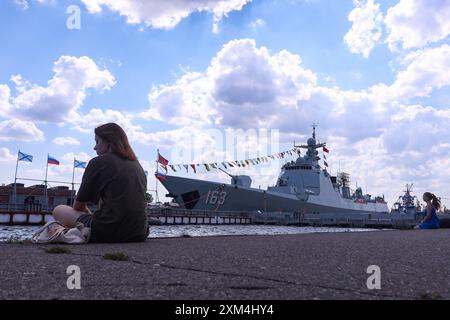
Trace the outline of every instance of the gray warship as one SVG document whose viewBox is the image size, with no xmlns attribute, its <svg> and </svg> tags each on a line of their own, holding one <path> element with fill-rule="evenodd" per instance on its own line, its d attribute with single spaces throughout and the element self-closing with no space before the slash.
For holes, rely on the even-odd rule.
<svg viewBox="0 0 450 320">
<path fill-rule="evenodd" d="M 350 176 L 346 173 L 340 173 L 335 176 L 330 175 L 325 168 L 321 168 L 317 149 L 325 147 L 327 143 L 318 143 L 316 140 L 315 125 L 311 136 L 305 145 L 294 145 L 298 153 L 298 158 L 294 161 L 286 163 L 282 166 L 276 185 L 265 189 L 251 188 L 251 177 L 244 175 L 230 175 L 232 183 L 228 184 L 169 175 L 161 176 L 155 173 L 158 179 L 169 192 L 166 196 L 171 198 L 182 208 L 196 210 L 221 211 L 250 211 L 273 212 L 298 212 L 306 214 L 320 214 L 359 213 L 363 214 L 378 213 L 390 213 L 384 197 L 373 197 L 368 194 L 363 194 L 362 189 L 358 187 L 353 193 L 350 188 Z M 305 156 L 301 156 L 301 150 L 306 150 Z"/>
<path fill-rule="evenodd" d="M 398 200 L 394 203 L 390 213 L 411 214 L 416 214 L 421 212 L 421 206 L 419 201 L 417 197 L 412 195 L 412 188 L 413 184 L 409 185 L 408 183 L 406 186 L 406 190 L 402 196 L 399 196 Z"/>
</svg>

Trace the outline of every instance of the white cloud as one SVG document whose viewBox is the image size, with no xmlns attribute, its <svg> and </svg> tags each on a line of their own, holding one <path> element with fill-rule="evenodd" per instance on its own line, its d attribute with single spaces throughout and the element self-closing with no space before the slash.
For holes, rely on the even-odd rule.
<svg viewBox="0 0 450 320">
<path fill-rule="evenodd" d="M 400 112 L 392 117 L 390 125 L 384 130 L 383 137 L 384 144 L 389 152 L 396 153 L 401 153 L 413 150 L 420 154 L 424 154 L 422 158 L 426 158 L 427 154 L 431 155 L 432 148 L 438 146 L 450 143 L 450 109 L 438 110 L 429 106 L 425 107 L 418 105 L 401 106 Z M 442 150 L 434 150 L 434 153 L 441 153 Z"/>
<path fill-rule="evenodd" d="M 183 127 L 173 130 L 169 130 L 154 132 L 147 132 L 142 126 L 135 123 L 135 120 L 142 118 L 139 114 L 130 113 L 126 113 L 119 111 L 109 109 L 105 110 L 95 108 L 84 114 L 77 114 L 70 122 L 74 129 L 78 131 L 92 136 L 92 148 L 94 145 L 94 129 L 99 126 L 106 123 L 113 122 L 122 127 L 126 133 L 130 143 L 139 143 L 145 145 L 157 146 L 162 148 L 186 145 L 188 137 L 195 137 L 196 142 L 206 139 L 203 132 L 198 129 L 190 127 Z"/>
<path fill-rule="evenodd" d="M 380 11 L 379 4 L 377 4 L 372 0 L 354 0 L 354 4 L 355 8 L 351 11 L 348 17 L 349 21 L 353 23 L 351 28 L 348 33 L 344 36 L 344 40 L 352 53 L 361 54 L 366 58 L 368 58 L 370 53 L 377 43 L 380 41 L 382 33 L 383 16 Z"/>
<path fill-rule="evenodd" d="M 89 162 L 91 158 L 87 153 L 83 152 L 75 153 L 71 152 L 64 154 L 61 158 L 61 163 L 71 165 L 73 165 L 74 158 L 77 160 L 85 162 Z"/>
<path fill-rule="evenodd" d="M 13 155 L 8 148 L 2 147 L 0 149 L 0 162 L 7 163 L 11 163 L 17 160 L 17 155 Z"/>
<path fill-rule="evenodd" d="M 174 85 L 163 85 L 153 88 L 149 94 L 148 99 L 151 106 L 149 110 L 141 114 L 141 117 L 148 120 L 154 119 L 183 126 L 186 125 L 205 123 L 212 123 L 214 112 L 208 107 L 211 100 L 209 93 L 211 91 L 210 84 L 203 74 L 197 73 L 187 73 L 177 80 Z"/>
<path fill-rule="evenodd" d="M 80 142 L 76 139 L 72 137 L 58 137 L 53 139 L 53 143 L 59 145 L 63 146 L 66 145 L 80 145 Z"/>
<path fill-rule="evenodd" d="M 302 67 L 300 57 L 284 50 L 271 56 L 266 47 L 257 48 L 254 40 L 248 39 L 229 41 L 216 55 L 205 73 L 197 73 L 191 72 L 184 75 L 172 85 L 165 85 L 153 89 L 149 95 L 150 109 L 142 115 L 148 119 L 156 119 L 178 125 L 206 125 L 219 124 L 223 126 L 228 126 L 245 128 L 266 127 L 275 120 L 277 108 L 284 108 L 288 110 L 295 110 L 298 99 L 307 99 L 316 83 L 316 74 Z"/>
<path fill-rule="evenodd" d="M 450 85 L 450 75 L 447 71 L 450 67 L 450 46 L 445 44 L 439 47 L 423 49 L 411 53 L 404 58 L 403 62 L 407 67 L 397 73 L 395 81 L 392 85 L 388 86 L 384 84 L 380 84 L 371 88 L 372 91 L 382 99 L 389 101 L 389 100 L 408 99 L 414 97 L 428 97 L 433 91 Z"/>
<path fill-rule="evenodd" d="M 14 0 L 14 2 L 24 10 L 26 10 L 29 8 L 30 4 L 31 1 L 38 2 L 36 3 L 47 5 L 51 4 L 55 4 L 57 0 Z"/>
<path fill-rule="evenodd" d="M 430 44 L 445 40 L 450 34 L 450 2 L 439 0 L 401 0 L 394 6 L 388 9 L 384 17 L 379 5 L 373 0 L 354 0 L 355 7 L 350 13 L 348 17 L 353 24 L 351 29 L 344 37 L 345 42 L 353 53 L 361 54 L 368 59 L 370 53 L 377 43 L 381 41 L 383 28 L 386 29 L 387 36 L 383 41 L 388 44 L 390 50 L 421 48 L 425 47 Z"/>
<path fill-rule="evenodd" d="M 13 1 L 19 6 L 22 7 L 23 10 L 27 10 L 29 8 L 29 4 L 27 0 L 17 0 Z"/>
<path fill-rule="evenodd" d="M 250 0 L 174 0 L 170 1 L 160 0 L 82 0 L 90 13 L 97 13 L 101 12 L 103 7 L 105 7 L 112 11 L 117 12 L 121 15 L 126 17 L 127 23 L 134 24 L 139 24 L 143 23 L 148 26 L 155 28 L 170 29 L 174 28 L 183 19 L 195 12 L 200 12 L 204 11 L 212 13 L 214 17 L 213 29 L 214 33 L 218 31 L 218 24 L 222 18 L 232 11 L 240 11 Z"/>
<path fill-rule="evenodd" d="M 0 84 L 0 117 L 6 117 L 8 113 L 9 113 L 11 109 L 10 98 L 10 90 L 9 86 Z"/>
<path fill-rule="evenodd" d="M 265 26 L 266 25 L 266 21 L 260 18 L 257 19 L 253 21 L 252 21 L 250 25 L 251 25 L 252 29 L 256 30 Z"/>
<path fill-rule="evenodd" d="M 265 128 L 280 129 L 283 137 L 287 137 L 299 132 L 308 132 L 312 121 L 320 122 L 323 135 L 344 137 L 350 142 L 356 142 L 380 135 L 390 122 L 392 116 L 402 111 L 401 105 L 414 97 L 427 96 L 437 89 L 450 85 L 450 78 L 446 70 L 450 69 L 450 47 L 445 45 L 412 53 L 404 59 L 404 69 L 398 73 L 394 82 L 390 85 L 382 83 L 361 91 L 342 90 L 337 87 L 331 88 L 317 85 L 317 75 L 304 67 L 299 56 L 285 51 L 271 54 L 265 47 L 257 48 L 254 40 L 245 39 L 231 41 L 224 46 L 211 61 L 210 65 L 204 73 L 188 72 L 173 84 L 152 89 L 149 96 L 150 108 L 145 114 L 150 118 L 168 122 L 178 126 L 195 126 L 199 128 L 206 128 L 212 126 L 238 128 Z M 151 136 L 150 141 L 154 142 L 159 136 Z"/>
<path fill-rule="evenodd" d="M 84 114 L 76 114 L 68 123 L 74 126 L 74 129 L 80 132 L 92 135 L 92 141 L 94 141 L 94 129 L 99 126 L 106 123 L 113 122 L 119 125 L 127 132 L 128 138 L 132 141 L 136 140 L 136 135 L 142 132 L 143 128 L 139 125 L 134 124 L 133 121 L 137 116 L 136 114 L 123 112 L 109 109 L 103 110 L 96 108 L 92 108 L 88 113 Z"/>
<path fill-rule="evenodd" d="M 405 49 L 421 47 L 447 38 L 450 33 L 450 1 L 444 0 L 400 0 L 396 5 L 388 10 L 385 18 L 385 22 L 388 32 L 387 42 L 391 50 L 395 50 L 398 45 Z"/>
<path fill-rule="evenodd" d="M 44 141 L 44 133 L 36 127 L 34 123 L 29 121 L 24 121 L 16 119 L 0 121 L 0 140 L 5 141 L 24 141 L 28 142 L 37 141 Z"/>
<path fill-rule="evenodd" d="M 393 116 L 380 138 L 383 148 L 389 156 L 387 160 L 380 163 L 385 166 L 391 180 L 397 185 L 408 183 L 415 183 L 416 194 L 420 196 L 422 192 L 431 191 L 441 196 L 449 198 L 450 194 L 446 183 L 450 177 L 447 168 L 450 157 L 450 109 L 437 110 L 434 108 L 414 105 L 412 106 L 402 106 L 400 112 Z"/>
<path fill-rule="evenodd" d="M 385 106 L 381 106 L 375 95 L 369 92 L 355 92 L 317 86 L 317 76 L 303 66 L 300 57 L 285 50 L 272 54 L 264 47 L 257 48 L 253 39 L 229 41 L 212 60 L 205 73 L 187 73 L 172 85 L 166 85 L 160 88 L 153 89 L 150 95 L 150 108 L 145 114 L 154 118 L 174 124 L 204 126 L 217 125 L 222 127 L 243 128 L 266 128 L 279 129 L 284 133 L 309 132 L 312 121 L 320 122 L 327 134 L 338 134 L 352 140 L 360 140 L 378 133 L 388 117 Z"/>
<path fill-rule="evenodd" d="M 121 15 L 126 17 L 128 24 L 144 24 L 149 27 L 160 29 L 172 29 L 191 14 L 197 12 L 210 12 L 213 16 L 213 32 L 218 32 L 219 28 L 219 24 L 223 17 L 227 17 L 230 12 L 242 10 L 244 6 L 253 0 L 172 0 L 168 1 L 164 0 L 81 0 L 86 7 L 89 13 L 96 14 L 102 12 L 103 8 L 106 8 Z M 29 8 L 30 0 L 15 0 L 16 4 L 25 10 Z M 54 4 L 59 0 L 33 0 L 40 4 Z M 142 31 L 141 26 L 139 31 Z"/>
<path fill-rule="evenodd" d="M 409 64 L 406 70 L 399 73 L 394 85 L 396 89 L 402 90 L 404 94 L 418 96 L 427 96 L 434 90 L 450 85 L 450 73 L 446 71 L 450 69 L 450 45 L 442 45 L 442 47 L 426 49 L 416 52 L 406 57 L 405 61 L 410 63 Z"/>
<path fill-rule="evenodd" d="M 80 57 L 61 56 L 54 64 L 53 70 L 54 74 L 53 78 L 49 80 L 46 87 L 35 85 L 23 80 L 20 75 L 13 75 L 10 80 L 15 84 L 18 95 L 14 97 L 9 97 L 9 89 L 6 85 L 0 86 L 0 115 L 9 118 L 17 118 L 28 120 L 60 123 L 69 120 L 74 117 L 77 110 L 83 103 L 88 89 L 94 89 L 101 92 L 109 89 L 115 85 L 115 80 L 113 75 L 106 69 L 102 70 L 97 66 L 93 60 L 86 56 Z"/>
</svg>

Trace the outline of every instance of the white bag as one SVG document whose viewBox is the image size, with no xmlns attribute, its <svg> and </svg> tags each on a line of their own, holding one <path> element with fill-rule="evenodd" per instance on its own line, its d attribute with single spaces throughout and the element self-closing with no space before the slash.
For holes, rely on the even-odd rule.
<svg viewBox="0 0 450 320">
<path fill-rule="evenodd" d="M 75 228 L 68 228 L 56 221 L 52 221 L 47 223 L 42 227 L 33 235 L 31 239 L 33 243 L 45 244 L 46 243 L 56 243 L 77 244 L 81 244 L 88 243 L 90 235 L 90 228 L 83 226 L 85 224 L 78 222 Z"/>
</svg>

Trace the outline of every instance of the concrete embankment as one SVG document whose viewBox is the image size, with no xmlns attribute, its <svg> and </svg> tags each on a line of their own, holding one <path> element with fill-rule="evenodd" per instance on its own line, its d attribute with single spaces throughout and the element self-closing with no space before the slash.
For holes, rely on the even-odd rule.
<svg viewBox="0 0 450 320">
<path fill-rule="evenodd" d="M 43 245 L 11 243 L 0 244 L 0 299 L 423 299 L 450 299 L 450 229 L 435 230 L 376 231 L 366 232 L 287 235 L 165 238 L 149 239 L 144 243 L 120 244 L 57 245 L 63 253 L 54 253 L 56 245 Z M 68 289 L 67 282 L 72 273 L 67 274 L 68 267 L 74 265 L 80 268 L 80 289 Z M 368 289 L 367 282 L 372 273 L 367 273 L 368 267 L 374 265 L 380 268 L 380 289 Z"/>
</svg>

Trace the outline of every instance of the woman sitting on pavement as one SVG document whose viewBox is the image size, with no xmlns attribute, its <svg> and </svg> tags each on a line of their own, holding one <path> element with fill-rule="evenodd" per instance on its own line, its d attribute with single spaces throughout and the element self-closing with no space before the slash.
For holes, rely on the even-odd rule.
<svg viewBox="0 0 450 320">
<path fill-rule="evenodd" d="M 96 144 L 94 148 L 98 156 L 90 160 L 84 173 L 73 207 L 62 205 L 57 206 L 53 211 L 53 215 L 56 221 L 69 228 L 73 228 L 80 222 L 91 229 L 90 242 L 136 242 L 145 241 L 149 233 L 149 228 L 146 213 L 147 199 L 146 201 L 147 179 L 145 173 L 130 145 L 126 134 L 120 126 L 114 123 L 107 123 L 96 128 L 94 132 Z M 88 201 L 98 205 L 98 209 L 91 213 L 87 205 Z"/>
<path fill-rule="evenodd" d="M 429 192 L 425 192 L 423 195 L 423 200 L 427 203 L 426 208 L 424 211 L 425 216 L 421 223 L 414 228 L 419 229 L 440 229 L 440 223 L 439 219 L 436 214 L 436 212 L 441 206 L 440 200 L 433 194 Z"/>
</svg>

